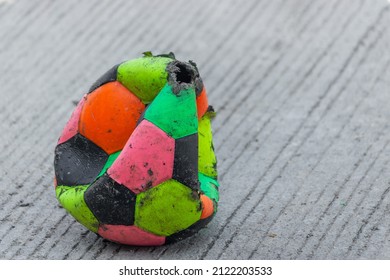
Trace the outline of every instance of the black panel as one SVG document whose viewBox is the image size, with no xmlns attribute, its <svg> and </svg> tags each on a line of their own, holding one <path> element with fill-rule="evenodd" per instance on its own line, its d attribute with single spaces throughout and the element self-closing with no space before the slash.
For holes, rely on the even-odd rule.
<svg viewBox="0 0 390 280">
<path fill-rule="evenodd" d="M 55 173 L 58 185 L 73 186 L 90 184 L 96 177 L 98 175 L 108 159 L 108 155 L 98 146 L 80 134 L 77 134 L 67 141 L 57 146 L 55 150 L 55 159 L 54 161 Z"/>
<path fill-rule="evenodd" d="M 194 190 L 199 190 L 198 175 L 198 134 L 194 134 L 181 138 L 175 140 L 174 168 L 173 171 L 173 179 L 174 179 L 187 186 Z"/>
<path fill-rule="evenodd" d="M 166 237 L 166 241 L 165 244 L 167 244 L 180 241 L 191 236 L 195 234 L 201 229 L 205 227 L 212 219 L 214 216 L 214 214 L 209 217 L 205 219 L 202 219 L 198 221 L 186 229 L 183 230 Z"/>
<path fill-rule="evenodd" d="M 109 82 L 112 82 L 117 80 L 117 70 L 120 64 L 118 64 L 113 67 L 104 74 L 90 87 L 89 92 L 89 93 L 93 91 L 99 87 Z"/>
<path fill-rule="evenodd" d="M 106 173 L 93 183 L 86 191 L 84 195 L 85 202 L 99 221 L 104 224 L 117 225 L 132 225 L 134 222 L 134 216 L 136 196 L 133 192 L 124 186 L 116 182 L 112 179 Z"/>
</svg>

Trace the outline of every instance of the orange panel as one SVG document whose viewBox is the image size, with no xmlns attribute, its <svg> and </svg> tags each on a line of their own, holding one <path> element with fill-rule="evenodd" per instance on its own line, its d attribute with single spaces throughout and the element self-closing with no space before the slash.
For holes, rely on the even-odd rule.
<svg viewBox="0 0 390 280">
<path fill-rule="evenodd" d="M 196 99 L 197 105 L 197 109 L 198 119 L 199 119 L 207 112 L 208 106 L 208 101 L 206 91 L 204 86 L 203 89 L 201 93 Z"/>
<path fill-rule="evenodd" d="M 213 214 L 214 209 L 212 200 L 208 197 L 202 194 L 201 193 L 200 197 L 202 204 L 202 213 L 200 219 L 204 219 L 207 218 Z"/>
<path fill-rule="evenodd" d="M 106 153 L 111 154 L 122 149 L 135 128 L 138 119 L 145 108 L 145 105 L 132 93 L 120 83 L 115 81 L 103 85 L 92 92 L 88 95 L 80 117 L 79 129 L 80 133 L 104 150 Z"/>
</svg>

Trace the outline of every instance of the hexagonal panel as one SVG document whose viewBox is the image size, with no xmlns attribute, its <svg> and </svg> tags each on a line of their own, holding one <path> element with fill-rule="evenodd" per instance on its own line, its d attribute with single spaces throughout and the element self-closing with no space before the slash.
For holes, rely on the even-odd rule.
<svg viewBox="0 0 390 280">
<path fill-rule="evenodd" d="M 82 186 L 75 186 L 71 187 L 67 186 L 60 186 L 56 187 L 56 196 L 58 200 L 65 209 L 79 222 L 90 230 L 94 232 L 98 231 L 99 222 L 88 207 L 85 202 L 84 197 L 85 190 L 87 189 L 88 185 Z"/>
<path fill-rule="evenodd" d="M 143 101 L 143 103 L 147 104 L 153 101 L 153 100 L 166 83 L 168 74 L 166 68 L 169 63 L 173 61 L 171 58 L 163 57 L 144 57 L 128 61 L 121 64 L 118 68 L 118 73 L 117 80 L 123 84 L 127 88 Z"/>
<path fill-rule="evenodd" d="M 192 190 L 184 185 L 172 179 L 144 192 L 138 194 L 135 213 L 135 220 L 134 224 L 142 229 L 157 235 L 168 236 L 187 228 L 199 220 L 201 215 L 201 205 L 199 196 L 197 192 Z"/>
<path fill-rule="evenodd" d="M 203 194 L 201 194 L 200 197 L 202 204 L 202 213 L 200 219 L 204 219 L 209 217 L 213 215 L 214 213 L 214 204 L 212 200 L 210 198 Z"/>
<path fill-rule="evenodd" d="M 77 134 L 67 141 L 59 145 L 55 149 L 55 159 L 54 161 L 55 173 L 58 185 L 72 186 L 85 185 L 90 184 L 97 176 L 107 161 L 108 156 L 102 149 L 80 134 Z"/>
<path fill-rule="evenodd" d="M 208 100 L 205 87 L 203 87 L 203 89 L 200 94 L 196 98 L 197 109 L 197 113 L 198 119 L 199 119 L 204 116 L 205 112 L 206 113 L 209 106 L 208 104 Z"/>
<path fill-rule="evenodd" d="M 175 143 L 174 139 L 170 137 L 160 129 L 145 119 L 136 128 L 125 147 L 111 167 L 106 171 L 110 176 L 119 183 L 124 185 L 135 193 L 141 192 L 157 185 L 168 179 L 172 178 Z"/>
<path fill-rule="evenodd" d="M 92 141 L 109 154 L 116 152 L 122 149 L 135 128 L 138 120 L 145 107 L 145 106 L 138 98 L 122 85 L 118 82 L 111 82 L 101 86 L 87 96 L 84 107 L 81 114 L 79 129 L 80 133 Z"/>
<path fill-rule="evenodd" d="M 208 176 L 213 178 L 217 178 L 217 170 L 216 168 L 217 162 L 214 150 L 210 118 L 210 114 L 206 113 L 199 121 L 198 132 L 199 156 L 199 163 L 198 168 L 200 172 Z"/>
<path fill-rule="evenodd" d="M 106 174 L 95 181 L 86 191 L 84 195 L 85 202 L 99 221 L 104 224 L 121 225 L 132 225 L 134 220 L 135 194 L 125 187 L 117 183 Z"/>
<path fill-rule="evenodd" d="M 198 134 L 193 134 L 188 136 L 181 138 L 175 140 L 175 152 L 173 174 L 172 178 L 193 189 L 194 190 L 199 190 L 198 179 Z"/>
<path fill-rule="evenodd" d="M 90 92 L 94 91 L 94 90 L 103 85 L 110 82 L 116 81 L 117 77 L 117 71 L 119 64 L 114 66 L 105 73 L 97 80 L 96 80 L 90 88 L 89 91 Z"/>
<path fill-rule="evenodd" d="M 219 196 L 218 189 L 219 185 L 218 181 L 212 178 L 201 173 L 198 174 L 198 179 L 200 183 L 200 190 L 207 196 L 216 202 L 220 201 L 219 200 Z"/>
<path fill-rule="evenodd" d="M 171 85 L 167 84 L 164 87 L 151 104 L 150 104 L 145 112 L 144 118 L 153 123 L 175 139 L 181 138 L 198 132 L 198 123 L 195 94 L 194 88 L 188 88 L 184 90 L 181 90 L 179 94 L 173 94 Z"/>
<path fill-rule="evenodd" d="M 135 226 L 111 225 L 104 225 L 99 226 L 98 234 L 107 239 L 115 242 L 128 245 L 141 246 L 157 246 L 165 244 L 165 236 L 158 236 L 151 233 L 145 231 Z"/>
<path fill-rule="evenodd" d="M 74 110 L 70 118 L 65 126 L 59 139 L 57 145 L 58 145 L 65 142 L 77 134 L 78 130 L 78 125 L 80 118 L 81 112 L 85 102 L 86 96 L 84 96 L 79 102 L 77 106 Z"/>
</svg>

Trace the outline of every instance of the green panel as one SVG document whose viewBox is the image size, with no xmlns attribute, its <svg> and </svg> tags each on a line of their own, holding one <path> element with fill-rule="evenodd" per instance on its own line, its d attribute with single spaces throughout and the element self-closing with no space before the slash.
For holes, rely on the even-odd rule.
<svg viewBox="0 0 390 280">
<path fill-rule="evenodd" d="M 217 170 L 216 168 L 217 162 L 214 150 L 212 138 L 211 122 L 210 120 L 211 114 L 207 113 L 199 120 L 198 134 L 199 156 L 198 167 L 200 172 L 208 176 L 213 178 L 217 178 Z"/>
<path fill-rule="evenodd" d="M 135 219 L 135 225 L 147 231 L 158 235 L 167 236 L 187 228 L 200 219 L 201 213 L 201 205 L 198 193 L 193 191 L 184 185 L 174 180 L 169 180 L 145 192 L 139 193 L 136 200 Z"/>
<path fill-rule="evenodd" d="M 166 72 L 166 68 L 169 63 L 173 61 L 173 59 L 165 57 L 143 57 L 136 59 L 127 61 L 123 63 L 118 67 L 117 80 L 121 83 L 133 93 L 140 98 L 143 103 L 147 104 L 151 102 L 167 82 L 168 73 Z"/>
<path fill-rule="evenodd" d="M 219 194 L 218 189 L 219 185 L 218 181 L 205 175 L 201 173 L 199 173 L 199 177 L 200 187 L 201 191 L 207 196 L 217 202 L 219 201 Z"/>
<path fill-rule="evenodd" d="M 166 84 L 154 101 L 150 104 L 145 113 L 145 119 L 146 119 L 153 123 L 169 135 L 176 139 L 192 134 L 197 133 L 198 125 L 196 102 L 196 97 L 194 88 L 190 88 L 182 90 L 177 95 L 173 93 L 170 85 Z"/>
<path fill-rule="evenodd" d="M 82 186 L 71 187 L 65 186 L 57 186 L 56 191 L 56 196 L 59 201 L 64 208 L 79 222 L 91 231 L 96 232 L 98 231 L 99 222 L 90 210 L 86 204 L 84 198 L 84 194 L 89 185 L 84 185 Z"/>
<path fill-rule="evenodd" d="M 99 177 L 103 175 L 106 171 L 107 169 L 111 167 L 111 166 L 117 158 L 119 155 L 121 151 L 118 151 L 118 152 L 111 154 L 107 160 L 104 167 L 103 168 L 97 177 Z"/>
</svg>

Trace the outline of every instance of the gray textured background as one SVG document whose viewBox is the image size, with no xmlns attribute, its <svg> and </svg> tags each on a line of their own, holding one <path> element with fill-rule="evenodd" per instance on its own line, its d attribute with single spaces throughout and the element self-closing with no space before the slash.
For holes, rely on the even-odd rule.
<svg viewBox="0 0 390 280">
<path fill-rule="evenodd" d="M 182 1 L 150 0 L 144 1 L 17 0 L 0 4 L 0 259 L 390 259 L 390 131 L 390 69 L 390 6 L 386 0 L 286 0 L 236 1 L 198 0 Z M 178 59 L 196 61 L 209 93 L 210 102 L 219 113 L 213 124 L 221 185 L 220 211 L 210 225 L 194 237 L 172 245 L 155 248 L 126 247 L 104 241 L 78 224 L 56 202 L 53 184 L 53 153 L 56 142 L 77 101 L 98 77 L 116 63 L 139 56 L 146 49 L 158 53 L 174 51 Z"/>
</svg>

